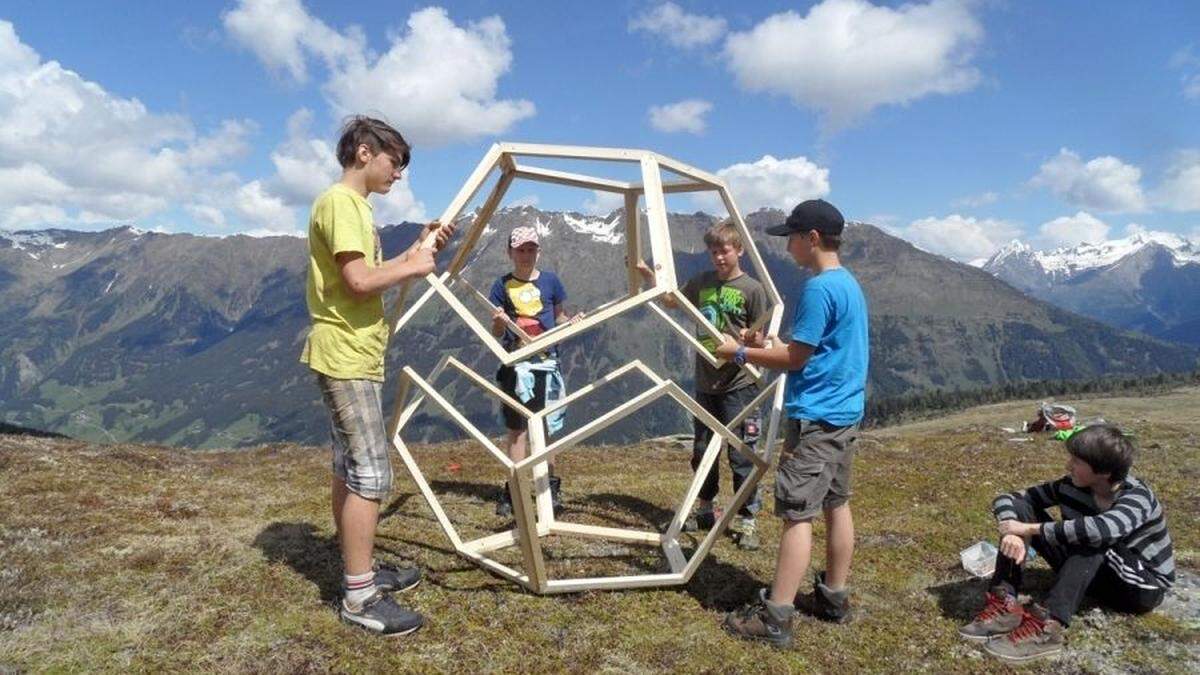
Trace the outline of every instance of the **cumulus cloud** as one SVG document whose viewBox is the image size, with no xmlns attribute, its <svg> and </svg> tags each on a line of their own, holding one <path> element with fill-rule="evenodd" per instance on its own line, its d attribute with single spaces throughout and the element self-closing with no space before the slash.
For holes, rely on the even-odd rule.
<svg viewBox="0 0 1200 675">
<path fill-rule="evenodd" d="M 1038 232 L 1038 242 L 1040 248 L 1048 248 L 1069 247 L 1084 243 L 1099 243 L 1107 240 L 1111 228 L 1105 223 L 1086 211 L 1080 211 L 1073 215 L 1059 217 L 1040 225 Z"/>
<path fill-rule="evenodd" d="M 1178 153 L 1176 157 L 1167 170 L 1163 181 L 1154 192 L 1155 202 L 1165 208 L 1176 211 L 1200 211 L 1200 150 L 1187 150 Z"/>
<path fill-rule="evenodd" d="M 138 99 L 122 98 L 55 61 L 44 59 L 21 41 L 11 23 L 0 20 L 0 210 L 6 213 L 5 226 L 17 227 L 142 220 L 161 215 L 174 205 L 185 206 L 223 185 L 226 164 L 246 151 L 255 125 L 245 120 L 226 120 L 209 133 L 200 133 L 186 116 L 151 112 Z"/>
<path fill-rule="evenodd" d="M 770 16 L 748 31 L 731 33 L 725 41 L 724 56 L 739 85 L 746 90 L 787 96 L 800 106 L 818 110 L 828 131 L 848 126 L 878 106 L 907 103 L 931 94 L 953 94 L 973 89 L 982 78 L 971 62 L 984 37 L 984 30 L 972 12 L 973 4 L 962 0 L 933 0 L 925 4 L 907 3 L 894 8 L 876 6 L 864 0 L 825 0 L 802 15 L 792 10 Z"/>
<path fill-rule="evenodd" d="M 721 169 L 716 173 L 728 184 L 739 210 L 747 212 L 767 207 L 789 210 L 796 204 L 807 199 L 824 197 L 830 193 L 829 170 L 819 166 L 803 156 L 780 159 L 765 154 L 761 159 L 752 163 L 739 163 Z M 715 193 L 701 193 L 695 198 L 700 208 L 712 212 L 723 211 L 724 207 Z"/>
<path fill-rule="evenodd" d="M 340 33 L 309 13 L 298 0 L 242 0 L 236 8 L 225 15 L 225 26 L 231 37 L 254 53 L 269 68 L 285 71 L 298 80 L 305 78 L 307 58 L 320 58 L 330 73 L 321 89 L 335 116 L 366 112 L 381 114 L 415 144 L 429 146 L 502 133 L 535 113 L 535 105 L 528 100 L 498 98 L 498 81 L 512 66 L 511 42 L 504 23 L 497 15 L 461 26 L 454 23 L 443 8 L 431 7 L 412 12 L 407 21 L 407 31 L 390 31 L 388 48 L 378 55 L 368 50 L 362 32 L 352 28 Z M 263 34 L 272 36 L 263 44 Z M 280 21 L 284 29 L 275 29 Z"/>
<path fill-rule="evenodd" d="M 660 106 L 652 106 L 649 110 L 650 125 L 657 130 L 668 133 L 681 132 L 700 134 L 706 129 L 706 122 L 704 117 L 712 108 L 712 104 L 704 100 L 691 99 Z"/>
<path fill-rule="evenodd" d="M 914 221 L 904 228 L 897 228 L 897 234 L 922 249 L 964 262 L 988 257 L 1005 243 L 1021 235 L 1021 228 L 1013 222 L 997 219 L 979 219 L 958 214 L 953 214 L 942 218 L 930 217 Z"/>
<path fill-rule="evenodd" d="M 237 7 L 224 13 L 221 18 L 225 28 L 235 41 L 255 54 L 270 69 L 284 72 L 299 83 L 307 80 L 307 54 L 319 56 L 331 69 L 348 59 L 361 58 L 361 46 L 365 40 L 360 29 L 352 27 L 341 34 L 307 13 L 300 0 L 243 0 Z"/>
<path fill-rule="evenodd" d="M 683 48 L 693 48 L 712 44 L 719 40 L 726 30 L 727 24 L 723 18 L 689 14 L 673 2 L 666 2 L 642 13 L 629 22 L 629 31 L 642 31 L 666 39 L 669 44 Z"/>
<path fill-rule="evenodd" d="M 1113 156 L 1101 156 L 1084 162 L 1078 154 L 1066 148 L 1062 148 L 1057 155 L 1042 164 L 1038 173 L 1030 182 L 1036 187 L 1044 187 L 1071 205 L 1098 212 L 1136 212 L 1146 210 L 1146 200 L 1140 183 L 1141 171 L 1138 167 L 1125 163 Z"/>
</svg>

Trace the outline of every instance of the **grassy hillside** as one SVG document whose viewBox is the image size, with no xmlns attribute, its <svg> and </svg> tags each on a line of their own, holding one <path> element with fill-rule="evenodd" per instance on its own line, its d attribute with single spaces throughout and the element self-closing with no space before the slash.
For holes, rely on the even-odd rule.
<svg viewBox="0 0 1200 675">
<path fill-rule="evenodd" d="M 381 527 L 380 557 L 425 566 L 428 580 L 403 598 L 430 616 L 428 626 L 411 638 L 386 641 L 340 624 L 331 608 L 340 579 L 328 510 L 328 458 L 324 449 L 276 444 L 240 451 L 191 452 L 165 447 L 94 445 L 62 439 L 0 436 L 0 672 L 55 670 L 351 671 L 806 672 L 1003 672 L 1003 668 L 957 638 L 955 628 L 977 608 L 980 585 L 959 569 L 957 551 L 995 532 L 987 507 L 996 492 L 1061 474 L 1065 451 L 1052 439 L 1014 443 L 999 427 L 1016 425 L 1034 409 L 1028 402 L 976 408 L 954 416 L 866 434 L 855 464 L 858 548 L 852 582 L 859 619 L 847 627 L 799 621 L 795 648 L 782 652 L 733 640 L 720 632 L 719 619 L 770 579 L 779 529 L 773 517 L 760 517 L 765 549 L 749 553 L 721 541 L 688 587 L 537 598 L 455 556 L 410 481 L 401 473 Z M 1200 666 L 1200 602 L 1195 584 L 1200 561 L 1200 501 L 1194 488 L 1200 478 L 1200 389 L 1191 387 L 1161 397 L 1072 400 L 1084 417 L 1101 415 L 1136 432 L 1142 450 L 1135 472 L 1153 485 L 1166 507 L 1188 592 L 1152 615 L 1132 619 L 1087 609 L 1071 631 L 1067 655 L 1043 668 L 1064 672 L 1195 672 Z M 569 520 L 649 528 L 667 518 L 687 479 L 687 451 L 677 446 L 577 448 L 562 459 Z M 419 459 L 453 517 L 469 534 L 501 528 L 489 502 L 499 478 L 476 448 L 460 443 L 418 448 Z M 550 569 L 559 575 L 660 569 L 663 563 L 652 549 L 598 542 L 550 542 Z M 1038 561 L 1031 576 L 1035 592 L 1048 584 L 1048 570 Z"/>
</svg>

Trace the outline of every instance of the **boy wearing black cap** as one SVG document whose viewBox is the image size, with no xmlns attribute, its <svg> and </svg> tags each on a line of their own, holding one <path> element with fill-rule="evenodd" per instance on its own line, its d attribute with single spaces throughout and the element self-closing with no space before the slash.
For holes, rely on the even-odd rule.
<svg viewBox="0 0 1200 675">
<path fill-rule="evenodd" d="M 776 476 L 776 514 L 785 520 L 772 588 L 761 590 L 757 600 L 726 616 L 725 628 L 738 637 L 765 641 L 780 648 L 791 644 L 793 614 L 799 607 L 826 621 L 845 622 L 849 617 L 847 582 L 854 545 L 854 528 L 849 504 L 851 463 L 857 437 L 857 425 L 863 415 L 868 359 L 868 325 L 866 300 L 854 276 L 840 264 L 838 253 L 844 222 L 841 212 L 824 200 L 809 200 L 797 205 L 785 222 L 765 230 L 768 234 L 789 237 L 787 248 L 796 263 L 812 272 L 797 303 L 790 342 L 766 345 L 761 336 L 750 336 L 744 346 L 728 338 L 715 352 L 717 356 L 774 369 L 787 369 L 785 439 Z M 813 594 L 797 596 L 810 562 L 813 518 L 823 512 L 827 525 L 827 571 L 817 574 Z"/>
</svg>

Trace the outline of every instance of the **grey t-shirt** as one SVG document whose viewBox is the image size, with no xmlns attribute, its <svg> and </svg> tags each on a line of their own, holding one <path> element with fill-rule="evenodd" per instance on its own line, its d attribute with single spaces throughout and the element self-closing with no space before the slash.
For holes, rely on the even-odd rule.
<svg viewBox="0 0 1200 675">
<path fill-rule="evenodd" d="M 767 311 L 768 301 L 765 289 L 761 283 L 744 273 L 733 280 L 723 281 L 718 278 L 715 271 L 709 270 L 689 280 L 680 291 L 718 330 L 731 335 L 754 324 Z M 696 390 L 706 393 L 723 393 L 733 391 L 754 384 L 754 380 L 743 370 L 731 361 L 718 370 L 697 354 L 696 359 Z M 717 342 L 697 325 L 697 339 L 711 351 L 716 348 Z"/>
</svg>

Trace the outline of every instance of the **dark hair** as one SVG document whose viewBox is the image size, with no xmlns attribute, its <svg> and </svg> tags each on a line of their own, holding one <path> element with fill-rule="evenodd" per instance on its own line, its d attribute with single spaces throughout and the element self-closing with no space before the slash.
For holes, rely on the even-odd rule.
<svg viewBox="0 0 1200 675">
<path fill-rule="evenodd" d="M 706 247 L 710 247 L 722 245 L 731 245 L 739 249 L 743 248 L 743 241 L 740 233 L 732 221 L 726 220 L 715 225 L 706 231 L 703 238 Z"/>
<path fill-rule="evenodd" d="M 401 169 L 407 166 L 410 160 L 410 146 L 397 130 L 381 120 L 361 115 L 349 117 L 342 128 L 337 148 L 337 158 L 342 168 L 349 168 L 355 164 L 358 146 L 365 144 L 375 153 L 386 152 L 396 160 L 396 168 Z"/>
<path fill-rule="evenodd" d="M 820 245 L 824 250 L 831 251 L 838 251 L 842 242 L 842 234 L 823 233 L 818 231 L 818 234 L 820 238 Z"/>
<path fill-rule="evenodd" d="M 1075 457 L 1087 463 L 1096 474 L 1109 474 L 1110 480 L 1114 483 L 1125 480 L 1133 463 L 1135 449 L 1129 439 L 1117 427 L 1105 424 L 1089 426 L 1071 436 L 1066 443 L 1067 451 Z"/>
</svg>

